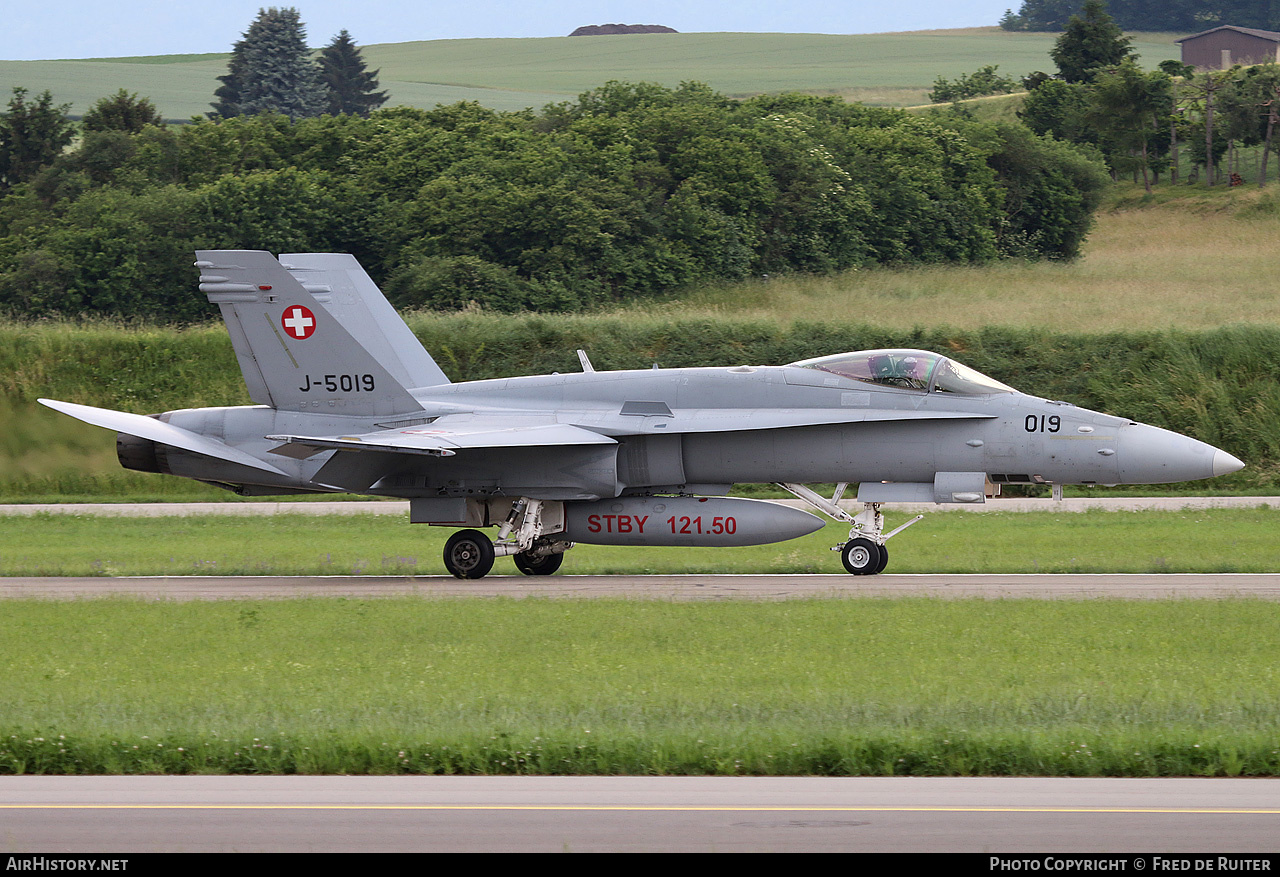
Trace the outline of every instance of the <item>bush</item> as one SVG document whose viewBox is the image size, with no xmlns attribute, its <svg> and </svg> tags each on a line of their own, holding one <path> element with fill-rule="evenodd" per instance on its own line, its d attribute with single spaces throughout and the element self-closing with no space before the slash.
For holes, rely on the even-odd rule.
<svg viewBox="0 0 1280 877">
<path fill-rule="evenodd" d="M 996 74 L 999 65 L 987 65 L 970 74 L 963 74 L 952 83 L 939 75 L 929 96 L 933 103 L 942 103 L 989 95 L 1011 93 L 1020 89 L 1020 83 L 1011 77 Z"/>
<path fill-rule="evenodd" d="M 1045 166 L 1060 158 L 1071 168 L 1004 179 L 1017 164 L 991 161 L 999 130 L 973 122 L 962 125 L 804 95 L 778 95 L 737 102 L 695 83 L 674 88 L 612 82 L 573 101 L 534 112 L 501 113 L 464 103 L 427 112 L 404 109 L 296 121 L 268 114 L 166 128 L 96 131 L 0 203 L 0 303 L 20 313 L 103 313 L 186 320 L 207 312 L 190 267 L 192 248 L 350 252 L 403 302 L 419 306 L 561 311 L 673 292 L 694 284 L 790 272 L 826 273 L 876 263 L 980 262 L 1006 255 L 1056 258 L 1071 254 L 1088 223 L 1071 216 L 1063 233 L 1021 228 L 1023 205 L 1041 200 L 1045 222 L 1063 222 L 1061 203 L 1090 204 L 1078 155 L 1031 149 Z"/>
</svg>

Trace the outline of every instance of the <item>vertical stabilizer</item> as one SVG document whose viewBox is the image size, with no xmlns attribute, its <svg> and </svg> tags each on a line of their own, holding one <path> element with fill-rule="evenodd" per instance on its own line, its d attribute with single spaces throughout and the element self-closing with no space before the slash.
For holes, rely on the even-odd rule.
<svg viewBox="0 0 1280 877">
<path fill-rule="evenodd" d="M 222 310 L 252 401 L 280 409 L 356 415 L 379 415 L 403 413 L 422 409 L 402 382 L 351 333 L 268 252 L 244 250 L 197 251 L 201 291 Z"/>
<path fill-rule="evenodd" d="M 398 380 L 409 388 L 437 386 L 451 382 L 407 326 L 354 256 L 349 254 L 321 253 L 291 254 L 280 254 L 279 260 L 313 297 L 335 316 L 347 331 Z"/>
</svg>

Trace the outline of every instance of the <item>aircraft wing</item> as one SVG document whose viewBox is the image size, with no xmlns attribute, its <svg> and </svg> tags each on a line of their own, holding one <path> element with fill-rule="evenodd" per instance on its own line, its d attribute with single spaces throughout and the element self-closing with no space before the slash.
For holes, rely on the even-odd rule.
<svg viewBox="0 0 1280 877">
<path fill-rule="evenodd" d="M 268 463 L 225 443 L 161 421 L 152 417 L 42 398 L 37 400 L 40 404 L 90 424 L 167 445 L 286 477 L 286 473 Z"/>
<path fill-rule="evenodd" d="M 401 429 L 393 429 L 357 435 L 327 436 L 270 435 L 267 439 L 283 443 L 270 453 L 297 458 L 309 457 L 323 450 L 395 453 L 434 456 L 453 456 L 459 449 L 482 449 L 604 444 L 617 444 L 614 439 L 589 430 L 565 424 L 547 422 L 525 425 L 512 425 L 508 418 L 479 418 L 456 424 L 438 423 Z"/>
</svg>

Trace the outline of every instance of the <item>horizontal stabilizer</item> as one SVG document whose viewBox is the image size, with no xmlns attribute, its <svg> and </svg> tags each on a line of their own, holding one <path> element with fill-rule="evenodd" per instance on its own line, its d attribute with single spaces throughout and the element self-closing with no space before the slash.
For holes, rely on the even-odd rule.
<svg viewBox="0 0 1280 877">
<path fill-rule="evenodd" d="M 438 456 L 452 456 L 457 450 L 602 444 L 616 444 L 615 440 L 591 431 L 568 425 L 553 423 L 524 426 L 481 425 L 474 421 L 452 428 L 442 428 L 438 424 L 350 436 L 313 437 L 290 435 L 272 435 L 265 438 L 285 443 L 271 453 L 295 457 L 304 457 L 328 449 Z"/>
<path fill-rule="evenodd" d="M 152 417 L 48 399 L 37 399 L 40 404 L 90 424 L 233 463 L 278 475 L 289 477 L 285 473 L 270 464 L 225 443 L 161 421 Z"/>
</svg>

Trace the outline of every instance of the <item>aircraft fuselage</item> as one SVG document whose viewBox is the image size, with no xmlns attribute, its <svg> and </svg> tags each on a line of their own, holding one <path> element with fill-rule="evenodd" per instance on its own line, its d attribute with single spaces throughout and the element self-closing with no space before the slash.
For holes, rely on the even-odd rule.
<svg viewBox="0 0 1280 877">
<path fill-rule="evenodd" d="M 162 416 L 167 422 L 223 441 L 268 460 L 288 474 L 284 478 L 169 448 L 159 471 L 210 481 L 307 490 L 353 489 L 388 496 L 526 496 L 549 499 L 586 499 L 652 491 L 722 493 L 734 482 L 931 482 L 937 472 L 982 472 L 995 483 L 1123 484 L 1184 481 L 1214 476 L 1216 449 L 1197 440 L 1113 416 L 1020 393 L 967 396 L 870 385 L 791 366 L 641 370 L 563 374 L 479 381 L 411 391 L 424 410 L 380 417 L 343 415 L 342 396 L 320 394 L 294 412 L 260 406 L 180 410 Z M 366 433 L 382 428 L 429 432 L 432 418 L 447 414 L 454 425 L 468 417 L 501 417 L 514 424 L 563 423 L 617 438 L 617 444 L 506 449 L 465 449 L 448 458 L 363 454 L 337 479 L 316 476 L 340 451 L 297 460 L 269 454 L 276 444 L 264 437 L 282 433 Z M 885 419 L 887 411 L 910 419 Z"/>
</svg>

